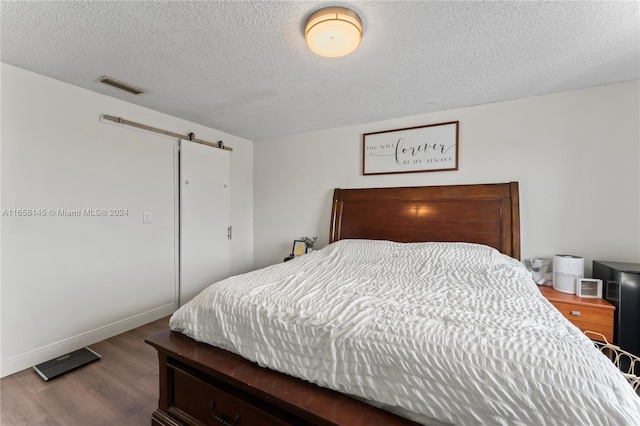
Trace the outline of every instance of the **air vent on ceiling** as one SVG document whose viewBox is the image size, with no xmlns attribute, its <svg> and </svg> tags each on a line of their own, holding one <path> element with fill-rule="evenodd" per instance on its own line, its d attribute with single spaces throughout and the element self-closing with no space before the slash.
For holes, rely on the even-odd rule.
<svg viewBox="0 0 640 426">
<path fill-rule="evenodd" d="M 131 93 L 135 95 L 139 95 L 140 94 L 145 93 L 145 90 L 124 82 L 118 80 L 108 76 L 102 76 L 96 81 L 98 81 L 111 86 L 125 91 Z"/>
</svg>

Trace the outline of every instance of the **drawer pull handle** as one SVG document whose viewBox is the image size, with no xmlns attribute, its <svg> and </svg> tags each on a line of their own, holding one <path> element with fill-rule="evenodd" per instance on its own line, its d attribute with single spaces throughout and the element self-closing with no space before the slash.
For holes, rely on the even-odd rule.
<svg viewBox="0 0 640 426">
<path fill-rule="evenodd" d="M 576 316 L 581 316 L 581 312 L 579 311 L 571 311 L 571 315 Z"/>
<path fill-rule="evenodd" d="M 216 413 L 217 411 L 215 402 L 212 400 L 210 400 L 210 407 L 211 411 L 210 412 L 213 418 L 222 425 L 225 426 L 237 426 L 239 422 L 241 417 L 239 413 L 236 413 L 232 421 L 232 423 L 227 422 L 224 418 L 220 416 Z"/>
</svg>

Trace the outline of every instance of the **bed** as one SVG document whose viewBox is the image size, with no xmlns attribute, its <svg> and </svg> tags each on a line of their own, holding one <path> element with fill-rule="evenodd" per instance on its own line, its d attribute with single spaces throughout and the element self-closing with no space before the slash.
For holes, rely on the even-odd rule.
<svg viewBox="0 0 640 426">
<path fill-rule="evenodd" d="M 153 425 L 204 424 L 243 425 L 312 425 L 533 424 L 550 423 L 637 424 L 640 420 L 640 401 L 611 363 L 591 346 L 589 341 L 543 298 L 518 261 L 520 249 L 518 183 L 371 189 L 335 189 L 332 209 L 329 246 L 297 259 L 215 283 L 175 313 L 171 320 L 171 328 L 146 340 L 158 350 L 160 398 L 152 419 Z"/>
</svg>

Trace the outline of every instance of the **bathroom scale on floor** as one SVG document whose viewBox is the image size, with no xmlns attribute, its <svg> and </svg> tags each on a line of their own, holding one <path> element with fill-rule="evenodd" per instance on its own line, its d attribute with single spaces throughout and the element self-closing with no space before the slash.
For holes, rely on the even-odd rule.
<svg viewBox="0 0 640 426">
<path fill-rule="evenodd" d="M 101 359 L 101 356 L 89 348 L 85 347 L 54 359 L 34 366 L 33 369 L 40 375 L 43 380 L 47 381 L 61 375 L 97 360 Z"/>
</svg>

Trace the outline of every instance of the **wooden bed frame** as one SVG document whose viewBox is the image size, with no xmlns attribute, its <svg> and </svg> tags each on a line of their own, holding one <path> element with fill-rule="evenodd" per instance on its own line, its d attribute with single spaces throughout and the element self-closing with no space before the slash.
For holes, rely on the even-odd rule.
<svg viewBox="0 0 640 426">
<path fill-rule="evenodd" d="M 166 330 L 145 340 L 159 351 L 159 408 L 152 414 L 151 425 L 177 426 L 184 425 L 321 425 L 369 426 L 384 425 L 416 425 L 413 422 L 331 390 L 259 366 L 239 356 L 215 347 L 195 341 L 179 333 Z M 332 209 L 330 242 L 351 238 L 382 239 L 403 242 L 434 241 L 457 241 L 487 244 L 519 260 L 520 253 L 518 182 L 500 184 L 364 189 L 335 189 Z"/>
</svg>

